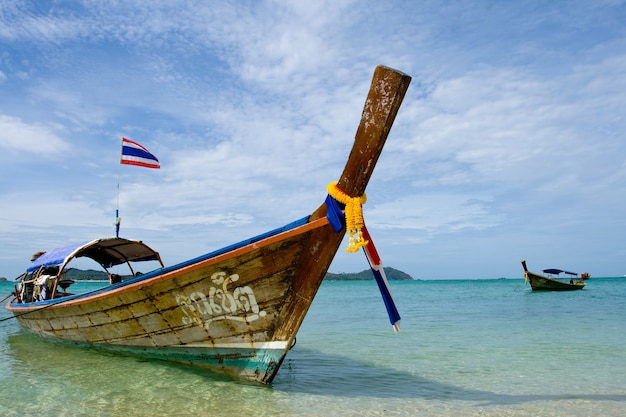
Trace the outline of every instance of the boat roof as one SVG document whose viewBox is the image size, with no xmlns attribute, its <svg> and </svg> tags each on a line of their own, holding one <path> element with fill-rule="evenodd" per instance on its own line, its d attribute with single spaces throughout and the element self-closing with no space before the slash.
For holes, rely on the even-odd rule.
<svg viewBox="0 0 626 417">
<path fill-rule="evenodd" d="M 571 275 L 579 275 L 575 272 L 571 272 L 559 269 L 555 269 L 551 268 L 552 269 L 544 269 L 543 272 L 549 274 L 557 274 L 563 273 Z"/>
<path fill-rule="evenodd" d="M 128 262 L 157 261 L 161 262 L 159 254 L 142 242 L 117 237 L 115 238 L 109 238 L 99 239 L 88 242 L 77 243 L 61 248 L 57 248 L 43 254 L 33 261 L 31 265 L 26 269 L 28 273 L 43 267 L 65 266 L 72 258 L 86 257 L 92 259 L 105 268 L 109 268 L 113 266 Z"/>
</svg>

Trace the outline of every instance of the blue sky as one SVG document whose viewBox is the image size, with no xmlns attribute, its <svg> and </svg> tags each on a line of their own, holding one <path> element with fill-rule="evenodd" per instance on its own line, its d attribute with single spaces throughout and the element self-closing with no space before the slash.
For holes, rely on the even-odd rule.
<svg viewBox="0 0 626 417">
<path fill-rule="evenodd" d="M 327 183 L 337 180 L 350 149 L 375 65 L 384 64 L 412 75 L 413 80 L 368 188 L 364 216 L 384 263 L 423 279 L 522 277 L 520 260 L 525 257 L 531 270 L 555 267 L 602 276 L 626 275 L 626 139 L 626 6 L 623 1 L 348 1 L 43 1 L 4 0 L 0 2 L 0 275 L 12 279 L 24 270 L 32 253 L 85 240 L 113 235 L 119 174 L 121 236 L 142 240 L 161 252 L 166 264 L 176 263 L 290 222 L 311 212 L 324 200 Z M 161 170 L 119 165 L 121 136 L 140 142 L 160 159 Z M 355 272 L 368 268 L 364 255 L 339 252 L 330 272 Z"/>
</svg>

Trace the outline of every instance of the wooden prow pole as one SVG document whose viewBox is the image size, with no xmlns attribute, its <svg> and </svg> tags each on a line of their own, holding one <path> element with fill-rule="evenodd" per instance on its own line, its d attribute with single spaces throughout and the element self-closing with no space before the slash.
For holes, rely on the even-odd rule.
<svg viewBox="0 0 626 417">
<path fill-rule="evenodd" d="M 371 85 L 364 106 L 361 119 L 357 129 L 353 146 L 343 171 L 336 186 L 350 197 L 358 197 L 364 194 L 365 190 L 402 102 L 411 80 L 411 76 L 385 66 L 377 66 L 374 72 Z M 310 216 L 312 220 L 326 215 L 326 205 L 324 204 Z"/>
<path fill-rule="evenodd" d="M 362 117 L 355 136 L 355 141 L 347 163 L 337 185 L 342 190 L 351 197 L 357 197 L 363 194 L 368 183 L 409 85 L 411 77 L 399 71 L 383 66 L 377 66 L 374 72 L 372 83 L 363 110 Z"/>
<path fill-rule="evenodd" d="M 528 272 L 527 265 L 526 267 L 526 262 L 523 258 L 521 261 L 521 262 L 525 272 Z"/>
</svg>

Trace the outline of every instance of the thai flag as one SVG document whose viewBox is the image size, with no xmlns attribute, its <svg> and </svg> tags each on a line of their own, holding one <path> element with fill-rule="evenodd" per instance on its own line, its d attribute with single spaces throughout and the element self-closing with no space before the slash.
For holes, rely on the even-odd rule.
<svg viewBox="0 0 626 417">
<path fill-rule="evenodd" d="M 160 165 L 158 159 L 144 147 L 138 143 L 126 138 L 122 138 L 122 147 L 121 164 L 126 164 L 159 169 Z"/>
<path fill-rule="evenodd" d="M 373 243 L 373 241 L 365 225 L 363 225 L 362 230 L 364 240 L 368 242 L 363 248 L 382 296 L 391 323 L 395 332 L 399 332 L 400 328 L 399 326 L 401 318 L 399 314 L 392 296 L 380 257 Z"/>
</svg>

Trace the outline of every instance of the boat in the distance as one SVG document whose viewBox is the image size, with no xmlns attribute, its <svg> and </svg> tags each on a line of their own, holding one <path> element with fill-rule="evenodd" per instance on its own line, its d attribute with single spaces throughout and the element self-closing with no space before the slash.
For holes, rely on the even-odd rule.
<svg viewBox="0 0 626 417">
<path fill-rule="evenodd" d="M 586 284 L 586 280 L 589 279 L 589 274 L 585 272 L 579 275 L 576 273 L 554 268 L 546 269 L 542 271 L 544 275 L 539 274 L 528 271 L 525 260 L 521 261 L 524 270 L 525 280 L 530 283 L 532 290 L 561 291 L 578 290 L 582 289 Z"/>
<path fill-rule="evenodd" d="M 185 363 L 204 367 L 248 380 L 266 383 L 272 382 L 292 344 L 308 310 L 347 231 L 351 235 L 350 244 L 367 245 L 360 230 L 353 229 L 363 201 L 365 190 L 412 77 L 381 65 L 375 71 L 351 152 L 339 180 L 328 185 L 329 194 L 325 201 L 309 215 L 279 228 L 173 266 L 159 266 L 150 272 L 140 274 L 136 268 L 125 277 L 109 273 L 110 285 L 98 290 L 80 294 L 69 294 L 71 282 L 66 273 L 68 264 L 76 258 L 91 258 L 106 269 L 113 265 L 160 260 L 159 254 L 141 242 L 116 237 L 92 241 L 38 254 L 19 281 L 15 298 L 5 306 L 22 326 L 38 335 L 84 347 Z"/>
</svg>

